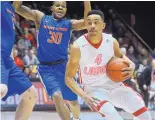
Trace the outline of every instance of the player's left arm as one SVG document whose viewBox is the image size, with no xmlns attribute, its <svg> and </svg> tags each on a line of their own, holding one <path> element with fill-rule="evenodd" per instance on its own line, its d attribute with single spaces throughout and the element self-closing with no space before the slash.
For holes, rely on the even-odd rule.
<svg viewBox="0 0 155 120">
<path fill-rule="evenodd" d="M 130 78 L 131 76 L 131 74 L 132 76 L 135 69 L 135 64 L 125 55 L 123 55 L 120 49 L 118 41 L 115 39 L 114 40 L 113 44 L 114 42 L 113 46 L 114 44 L 114 53 L 116 57 L 124 59 L 124 62 L 130 65 L 129 66 L 129 67 L 123 69 L 123 73 L 126 74 L 127 72 L 129 76 L 125 76 Z"/>
<path fill-rule="evenodd" d="M 74 30 L 79 30 L 86 29 L 86 20 L 88 12 L 91 11 L 91 6 L 90 1 L 84 1 L 84 19 L 76 20 L 71 20 L 72 28 Z"/>
</svg>

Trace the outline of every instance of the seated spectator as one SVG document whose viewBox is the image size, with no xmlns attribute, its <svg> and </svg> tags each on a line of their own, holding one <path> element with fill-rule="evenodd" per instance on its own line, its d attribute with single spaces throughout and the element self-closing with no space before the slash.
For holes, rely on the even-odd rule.
<svg viewBox="0 0 155 120">
<path fill-rule="evenodd" d="M 155 62 L 155 60 L 153 60 L 152 63 L 152 65 L 148 65 L 143 71 L 140 75 L 139 78 L 139 87 L 142 92 L 142 93 L 144 97 L 144 99 L 146 106 L 148 106 L 149 96 L 149 92 L 148 91 L 151 84 L 152 75 L 154 67 L 155 67 L 153 63 Z"/>
<path fill-rule="evenodd" d="M 39 80 L 39 77 L 37 73 L 37 66 L 36 65 L 32 65 L 31 68 L 31 72 L 29 76 L 30 80 Z"/>
<path fill-rule="evenodd" d="M 24 72 L 29 78 L 30 72 L 29 67 L 24 67 L 23 72 L 24 70 Z"/>
<path fill-rule="evenodd" d="M 30 61 L 29 52 L 27 49 L 24 51 L 24 55 L 23 60 L 25 66 L 29 66 L 30 65 Z"/>
<path fill-rule="evenodd" d="M 37 65 L 39 62 L 35 54 L 34 55 L 34 51 L 31 49 L 29 52 L 30 64 L 31 65 Z"/>
<path fill-rule="evenodd" d="M 128 58 L 134 62 L 135 63 L 137 63 L 137 59 L 134 54 L 135 51 L 134 50 L 133 46 L 130 46 L 127 52 L 127 54 Z"/>
</svg>

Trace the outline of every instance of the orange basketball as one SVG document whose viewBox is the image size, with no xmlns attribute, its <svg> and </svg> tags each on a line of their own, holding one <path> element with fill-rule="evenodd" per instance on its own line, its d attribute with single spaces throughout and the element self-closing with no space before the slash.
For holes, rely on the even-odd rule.
<svg viewBox="0 0 155 120">
<path fill-rule="evenodd" d="M 114 58 L 110 60 L 107 65 L 106 72 L 108 76 L 112 81 L 117 82 L 121 82 L 125 80 L 124 77 L 125 76 L 127 75 L 123 74 L 122 73 L 122 69 L 130 66 L 128 64 L 123 62 L 123 59 L 119 58 Z"/>
</svg>

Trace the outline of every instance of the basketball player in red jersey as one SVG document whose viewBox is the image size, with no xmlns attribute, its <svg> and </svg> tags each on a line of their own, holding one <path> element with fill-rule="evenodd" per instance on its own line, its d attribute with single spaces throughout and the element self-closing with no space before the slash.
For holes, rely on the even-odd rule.
<svg viewBox="0 0 155 120">
<path fill-rule="evenodd" d="M 130 88 L 126 86 L 121 82 L 113 82 L 106 74 L 106 65 L 112 57 L 116 57 L 124 59 L 124 62 L 128 63 L 129 67 L 123 69 L 121 74 L 128 74 L 124 79 L 130 78 L 133 73 L 135 66 L 133 62 L 120 52 L 119 44 L 116 39 L 115 39 L 110 35 L 101 32 L 105 26 L 104 20 L 104 16 L 102 12 L 97 10 L 93 10 L 88 13 L 87 18 L 87 27 L 88 33 L 82 36 L 77 40 L 74 43 L 71 49 L 70 54 L 70 58 L 67 64 L 66 73 L 66 82 L 67 86 L 71 88 L 77 95 L 81 96 L 90 107 L 92 109 L 97 111 L 101 114 L 106 117 L 107 120 L 123 120 L 123 118 L 119 115 L 114 106 L 123 109 L 128 112 L 133 114 L 137 119 L 142 120 L 151 120 L 151 116 L 144 104 L 143 100 L 139 94 L 134 91 Z M 79 66 L 80 72 L 80 80 L 83 87 L 83 91 L 74 81 L 73 78 L 75 75 Z"/>
</svg>

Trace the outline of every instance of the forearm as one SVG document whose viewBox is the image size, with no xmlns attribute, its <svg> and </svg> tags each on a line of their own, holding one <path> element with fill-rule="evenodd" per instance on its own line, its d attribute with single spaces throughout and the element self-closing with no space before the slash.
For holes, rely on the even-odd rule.
<svg viewBox="0 0 155 120">
<path fill-rule="evenodd" d="M 73 78 L 75 77 L 78 67 L 78 65 L 69 64 L 69 61 L 66 68 L 66 72 L 65 81 L 66 85 L 75 93 L 78 95 L 83 98 L 84 97 L 86 93 L 82 90 L 74 80 Z"/>
<path fill-rule="evenodd" d="M 21 7 L 23 2 L 21 1 L 14 1 L 13 4 L 15 11 L 18 12 L 20 8 Z"/>
<path fill-rule="evenodd" d="M 29 20 L 35 21 L 36 20 L 36 16 L 34 12 L 35 11 L 33 11 L 29 8 L 23 5 L 22 6 L 22 1 L 14 1 L 13 3 L 16 14 L 17 13 L 23 17 Z"/>
<path fill-rule="evenodd" d="M 84 20 L 86 24 L 86 20 L 88 12 L 91 11 L 91 6 L 90 1 L 84 1 Z"/>
<path fill-rule="evenodd" d="M 84 98 L 84 97 L 86 94 L 78 85 L 74 80 L 75 79 L 67 77 L 66 80 L 66 85 L 76 94 L 82 98 Z"/>
<path fill-rule="evenodd" d="M 129 61 L 129 63 L 133 63 L 126 55 L 122 55 L 122 59 Z"/>
</svg>

